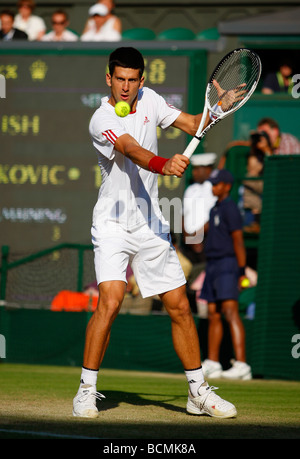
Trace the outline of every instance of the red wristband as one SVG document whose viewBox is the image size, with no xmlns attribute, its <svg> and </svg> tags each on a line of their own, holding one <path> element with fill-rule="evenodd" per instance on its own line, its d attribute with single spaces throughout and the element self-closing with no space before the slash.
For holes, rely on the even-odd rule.
<svg viewBox="0 0 300 459">
<path fill-rule="evenodd" d="M 168 159 L 160 157 L 161 156 L 155 156 L 151 158 L 148 164 L 148 166 L 151 172 L 156 173 L 160 173 L 158 174 L 164 175 L 162 171 L 165 164 L 168 160 Z"/>
</svg>

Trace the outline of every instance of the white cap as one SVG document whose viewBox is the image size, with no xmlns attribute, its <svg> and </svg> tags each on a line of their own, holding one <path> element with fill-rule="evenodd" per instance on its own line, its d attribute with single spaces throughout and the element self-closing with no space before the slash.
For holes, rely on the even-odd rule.
<svg viewBox="0 0 300 459">
<path fill-rule="evenodd" d="M 191 157 L 190 161 L 193 167 L 194 166 L 207 166 L 214 165 L 215 162 L 217 158 L 217 155 L 214 153 L 204 153 L 200 154 L 196 154 Z"/>
<path fill-rule="evenodd" d="M 106 16 L 109 12 L 108 8 L 105 5 L 101 4 L 96 4 L 91 7 L 90 8 L 88 12 L 89 16 L 97 15 L 102 16 Z"/>
</svg>

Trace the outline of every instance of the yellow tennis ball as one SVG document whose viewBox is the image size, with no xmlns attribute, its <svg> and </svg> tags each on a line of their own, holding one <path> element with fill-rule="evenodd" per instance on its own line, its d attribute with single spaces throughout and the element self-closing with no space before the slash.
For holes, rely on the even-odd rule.
<svg viewBox="0 0 300 459">
<path fill-rule="evenodd" d="M 124 101 L 119 101 L 121 102 L 117 102 L 115 106 L 115 110 L 116 114 L 120 117 L 124 117 L 128 115 L 129 114 L 131 109 L 129 104 L 128 103 Z"/>
<path fill-rule="evenodd" d="M 248 288 L 250 286 L 250 282 L 248 278 L 244 278 L 241 283 L 241 287 L 244 288 Z"/>
</svg>

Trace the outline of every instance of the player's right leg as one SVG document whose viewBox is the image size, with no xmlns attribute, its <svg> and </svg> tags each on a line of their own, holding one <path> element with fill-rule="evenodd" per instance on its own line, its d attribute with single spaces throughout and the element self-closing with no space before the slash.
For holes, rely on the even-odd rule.
<svg viewBox="0 0 300 459">
<path fill-rule="evenodd" d="M 98 305 L 89 322 L 86 331 L 86 336 L 84 352 L 83 367 L 87 376 L 98 371 L 105 354 L 109 341 L 111 328 L 121 306 L 124 297 L 126 284 L 122 281 L 107 281 L 99 284 L 99 296 Z M 96 417 L 98 413 L 96 405 L 96 400 L 104 397 L 96 389 L 95 376 L 88 380 L 81 380 L 78 391 L 73 401 L 73 415 L 81 417 Z"/>
<path fill-rule="evenodd" d="M 124 296 L 126 287 L 126 283 L 122 281 L 107 281 L 99 284 L 99 296 L 98 305 L 87 326 L 85 343 L 83 364 L 85 368 L 98 369 L 103 359 L 109 340 L 111 327 L 120 309 Z"/>
</svg>

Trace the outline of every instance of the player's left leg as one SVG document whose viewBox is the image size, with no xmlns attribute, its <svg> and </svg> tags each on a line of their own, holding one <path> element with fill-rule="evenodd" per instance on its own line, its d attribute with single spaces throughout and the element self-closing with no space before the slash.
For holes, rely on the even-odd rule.
<svg viewBox="0 0 300 459">
<path fill-rule="evenodd" d="M 199 368 L 201 366 L 201 362 L 199 340 L 195 322 L 192 315 L 188 299 L 186 295 L 186 289 L 184 285 L 178 288 L 160 295 L 162 301 L 171 319 L 172 331 L 172 336 L 174 348 L 185 369 Z"/>
<path fill-rule="evenodd" d="M 209 386 L 204 379 L 201 364 L 200 348 L 198 335 L 195 323 L 190 308 L 186 292 L 185 285 L 160 295 L 164 305 L 171 318 L 172 330 L 172 337 L 175 350 L 183 365 L 189 384 L 189 390 L 187 406 L 187 412 L 193 414 L 199 415 L 206 414 L 216 417 L 227 418 L 236 416 L 236 409 L 234 405 L 224 400 L 214 393 L 213 388 Z"/>
</svg>

